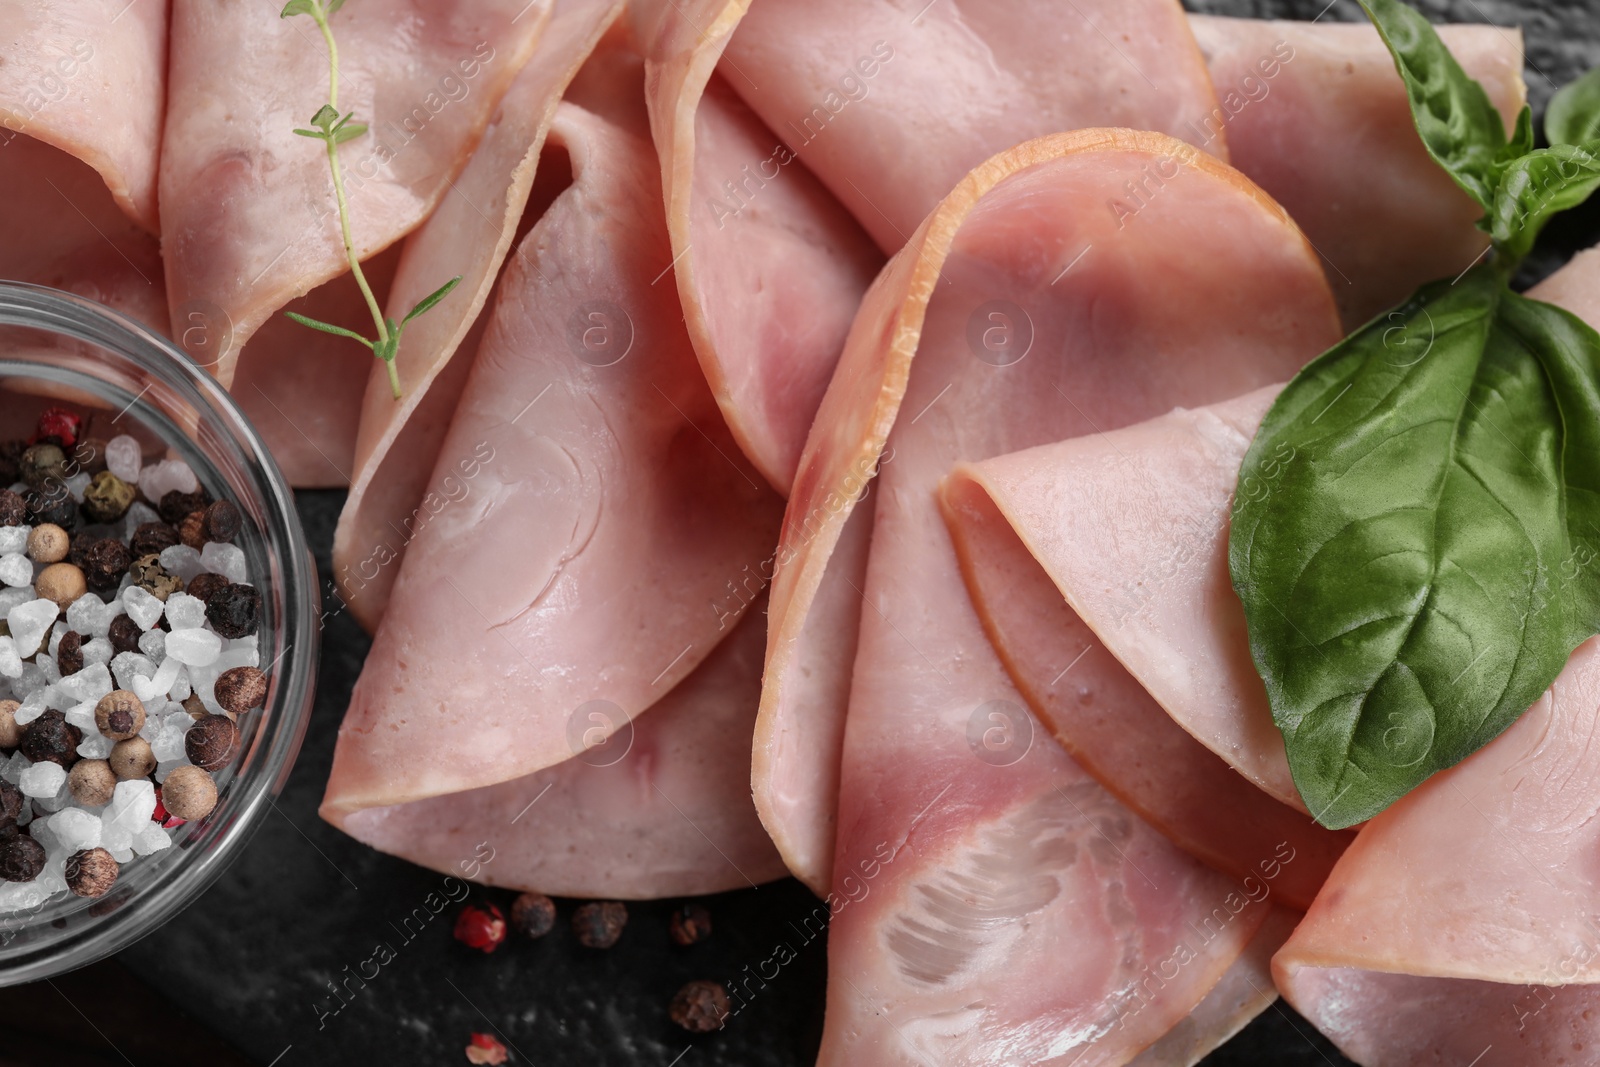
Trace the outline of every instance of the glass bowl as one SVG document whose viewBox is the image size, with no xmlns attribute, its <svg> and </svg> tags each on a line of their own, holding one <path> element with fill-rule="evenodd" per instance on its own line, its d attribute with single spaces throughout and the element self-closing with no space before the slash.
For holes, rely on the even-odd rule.
<svg viewBox="0 0 1600 1067">
<path fill-rule="evenodd" d="M 239 717 L 241 748 L 232 767 L 216 774 L 221 798 L 210 816 L 172 829 L 172 847 L 126 863 L 112 891 L 94 900 L 64 894 L 28 910 L 0 914 L 0 987 L 46 978 L 111 955 L 158 928 L 195 900 L 234 860 L 275 803 L 302 743 L 312 704 L 319 638 L 317 574 L 299 523 L 291 492 L 261 439 L 221 384 L 167 340 L 94 301 L 41 286 L 0 282 L 0 440 L 29 437 L 34 425 L 28 411 L 57 403 L 88 414 L 83 435 L 105 438 L 127 432 L 148 443 L 159 438 L 167 447 L 166 456 L 185 459 L 211 494 L 233 500 L 247 519 L 236 542 L 245 552 L 250 580 L 261 590 L 263 603 L 258 633 L 260 663 L 269 676 L 269 692 L 263 707 Z"/>
</svg>

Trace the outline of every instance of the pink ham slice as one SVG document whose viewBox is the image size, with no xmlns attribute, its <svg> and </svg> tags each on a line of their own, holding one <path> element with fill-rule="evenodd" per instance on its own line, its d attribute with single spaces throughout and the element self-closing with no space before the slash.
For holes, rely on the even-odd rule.
<svg viewBox="0 0 1600 1067">
<path fill-rule="evenodd" d="M 228 346 L 208 353 L 214 374 L 231 387 L 240 360 L 264 362 L 266 374 L 318 385 L 295 396 L 280 423 L 288 429 L 269 438 L 291 482 L 326 485 L 330 466 L 350 472 L 355 427 L 371 358 L 351 340 L 348 358 L 331 362 L 323 345 L 291 330 L 275 330 L 250 343 L 264 324 L 289 302 L 347 271 L 325 153 L 319 143 L 292 134 L 327 100 L 327 56 L 321 38 L 306 18 L 280 19 L 271 7 L 178 0 L 172 18 L 170 90 L 159 182 L 166 275 L 174 322 L 198 322 Z M 371 124 L 370 132 L 342 147 L 356 251 L 366 261 L 426 219 L 464 164 L 500 99 L 529 55 L 549 14 L 549 2 L 520 0 L 378 0 L 344 7 L 332 17 L 340 48 L 340 107 Z M 371 333 L 365 314 L 339 322 Z M 338 428 L 337 438 L 322 438 L 324 427 Z"/>
<path fill-rule="evenodd" d="M 6 237 L 0 248 L 0 277 L 64 289 L 107 304 L 161 333 L 169 325 L 156 225 L 155 182 L 165 88 L 167 3 L 155 0 L 131 6 L 118 0 L 91 0 L 71 5 L 0 0 L 0 25 L 5 41 L 5 61 L 0 64 L 0 226 Z"/>
<path fill-rule="evenodd" d="M 863 292 L 884 260 L 863 231 L 784 144 L 713 71 L 749 0 L 669 0 L 640 6 L 641 32 L 647 41 L 648 93 L 654 139 L 660 151 L 675 275 L 691 338 L 727 423 L 747 455 L 777 490 L 788 493 L 804 441 Z M 728 77 L 745 78 L 734 64 L 725 68 Z"/>
<path fill-rule="evenodd" d="M 405 328 L 405 358 L 397 362 L 403 396 L 394 400 L 385 368 L 369 358 L 361 359 L 360 372 L 366 383 L 358 431 L 354 439 L 350 493 L 334 538 L 334 568 L 341 596 L 359 622 L 371 632 L 381 618 L 411 529 L 417 524 L 428 494 L 447 490 L 428 481 L 488 316 L 481 314 L 529 205 L 547 130 L 562 94 L 622 8 L 619 0 L 561 0 L 532 57 L 504 96 L 476 151 L 431 216 L 404 244 L 387 314 L 397 319 L 450 276 L 464 278 L 449 299 Z M 362 567 L 384 548 L 395 560 L 380 568 Z M 343 355 L 361 358 L 366 352 L 344 345 Z M 364 312 L 358 307 L 350 312 L 356 322 Z"/>
<path fill-rule="evenodd" d="M 1577 650 L 1554 685 L 1526 715 L 1481 752 L 1437 775 L 1369 823 L 1336 868 L 1303 925 L 1274 961 L 1275 976 L 1287 999 L 1353 1058 L 1372 1067 L 1477 1060 L 1478 1067 L 1543 1067 L 1591 1062 L 1600 1041 L 1600 927 L 1594 884 L 1600 873 L 1600 780 L 1593 774 L 1591 753 L 1600 739 L 1600 640 L 1590 640 Z M 1600 322 L 1600 250 L 1589 250 L 1529 292 L 1593 323 Z M 1416 922 L 1416 901 L 1427 901 L 1427 922 Z"/>
<path fill-rule="evenodd" d="M 622 756 L 601 749 L 588 761 L 572 759 L 519 779 L 403 805 L 364 810 L 347 818 L 344 829 L 375 848 L 451 874 L 479 841 L 488 843 L 495 856 L 476 881 L 555 895 L 640 899 L 708 893 L 764 883 L 784 875 L 783 863 L 762 828 L 749 798 L 747 771 L 764 647 L 764 616 L 753 610 L 701 665 L 633 727 Z"/>
<path fill-rule="evenodd" d="M 1017 142 L 1053 132 L 1088 127 L 1132 127 L 1183 136 L 1190 123 L 1200 123 L 1218 105 L 1178 0 L 1006 0 L 757 0 L 728 44 L 723 65 L 729 84 L 824 182 L 886 252 L 894 252 L 969 169 Z M 1225 160 L 1228 155 L 1219 135 L 1206 148 Z"/>
<path fill-rule="evenodd" d="M 0 21 L 5 43 L 5 59 L 0 72 L 0 150 L 22 135 L 52 146 L 88 164 L 100 175 L 117 207 L 149 233 L 157 232 L 157 162 L 165 100 L 168 0 L 81 0 L 71 4 L 40 3 L 35 0 L 0 1 Z M 37 210 L 50 202 L 42 199 L 32 202 Z"/>
<path fill-rule="evenodd" d="M 528 234 L 502 276 L 492 317 L 435 469 L 434 480 L 459 490 L 418 522 L 390 603 L 347 711 L 322 812 L 340 827 L 356 812 L 466 791 L 523 777 L 571 758 L 657 703 L 728 635 L 747 601 L 726 609 L 729 581 L 770 554 L 782 503 L 741 457 L 699 372 L 673 289 L 651 284 L 671 259 L 661 204 L 637 192 L 654 187 L 656 163 L 642 101 L 642 60 L 609 50 L 581 74 L 570 95 L 596 112 L 565 103 L 552 124 L 549 140 L 569 153 L 575 180 Z M 593 701 L 609 701 L 606 724 L 590 725 Z"/>
<path fill-rule="evenodd" d="M 1459 274 L 1482 254 L 1489 238 L 1474 225 L 1483 212 L 1428 155 L 1416 133 L 1404 90 L 1389 53 L 1371 25 L 1274 21 L 1193 16 L 1190 22 L 1211 70 L 1223 110 L 1205 128 L 1225 127 L 1232 163 L 1285 206 L 1321 253 L 1346 326 L 1352 328 L 1405 299 L 1422 283 Z M 1482 82 L 1510 132 L 1525 100 L 1520 30 L 1494 26 L 1442 25 L 1438 33 L 1468 74 Z"/>
<path fill-rule="evenodd" d="M 968 601 L 934 493 L 949 466 L 1095 429 L 1082 410 L 1115 427 L 1178 402 L 1232 394 L 1288 373 L 1316 352 L 1334 320 L 1334 305 L 1312 251 L 1276 204 L 1216 160 L 1157 134 L 1096 130 L 1044 138 L 1000 155 L 963 180 L 870 289 L 810 438 L 789 505 L 773 595 L 763 715 L 782 715 L 799 659 L 796 648 L 853 500 L 890 443 L 877 498 L 843 757 L 833 889 L 842 898 L 865 877 L 871 891 L 835 915 L 829 945 L 831 976 L 822 1063 L 1123 1063 L 1186 1017 L 1238 956 L 1268 909 L 1246 906 L 1238 884 L 1170 846 L 1043 737 L 1020 753 L 1031 722 Z M 1158 166 L 1168 177 L 1160 194 L 1128 224 L 1104 205 L 1135 176 Z M 1177 954 L 1188 959 L 1158 990 L 1141 983 L 1141 974 Z M 985 335 L 1008 318 L 1033 344 Z M 1230 923 L 1214 910 L 1231 897 L 1240 907 Z M 986 748 L 991 728 L 1016 747 Z"/>
<path fill-rule="evenodd" d="M 956 468 L 941 491 L 941 499 L 973 603 L 1013 682 L 1069 753 L 1117 797 L 1192 855 L 1238 878 L 1269 885 L 1276 899 L 1305 910 L 1353 835 L 1321 829 L 1305 814 L 1271 798 L 1179 726 L 1116 657 L 1130 646 L 1120 632 L 1122 619 L 1144 614 L 1131 601 L 1124 616 L 1097 614 L 1098 632 L 1073 610 L 1074 603 L 1136 584 L 1143 562 L 1114 553 L 1151 537 L 1166 549 L 1168 537 L 1132 532 L 1146 523 L 1152 506 L 1168 512 L 1169 494 L 1183 495 L 1194 483 L 1181 477 L 1188 465 L 1215 459 L 1207 438 L 1159 441 L 1147 429 L 1185 421 L 1182 414 L 1108 434 L 1077 438 Z M 1221 640 L 1238 640 L 1236 609 L 1208 602 L 1209 617 L 1185 616 L 1176 623 L 1222 630 Z M 1191 661 L 1171 660 L 1169 673 L 1190 679 L 1218 661 L 1198 656 Z M 1208 705 L 1211 694 L 1171 687 L 1158 690 L 1181 704 Z M 1147 461 L 1175 468 L 1165 477 L 1145 469 Z M 1182 566 L 1181 544 L 1167 558 L 1174 568 Z M 1249 439 L 1218 426 L 1241 449 Z M 1167 601 L 1165 592 L 1144 602 L 1151 608 Z M 1131 654 L 1144 667 L 1142 649 Z M 1233 595 L 1224 582 L 1218 594 Z"/>
</svg>

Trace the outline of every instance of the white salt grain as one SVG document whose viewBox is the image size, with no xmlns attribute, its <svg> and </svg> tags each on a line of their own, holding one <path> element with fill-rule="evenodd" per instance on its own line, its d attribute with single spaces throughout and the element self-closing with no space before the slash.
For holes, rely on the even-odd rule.
<svg viewBox="0 0 1600 1067">
<path fill-rule="evenodd" d="M 139 651 L 159 665 L 165 657 L 166 632 L 157 627 L 149 630 L 140 636 L 138 643 Z"/>
<path fill-rule="evenodd" d="M 118 435 L 106 443 L 105 456 L 107 468 L 121 480 L 130 484 L 136 484 L 141 473 L 142 461 L 142 450 L 137 440 L 130 435 Z"/>
<path fill-rule="evenodd" d="M 19 553 L 25 551 L 27 543 L 32 527 L 25 525 L 0 527 L 0 553 Z"/>
<path fill-rule="evenodd" d="M 42 598 L 25 602 L 9 609 L 6 616 L 10 634 L 15 642 L 18 653 L 24 657 L 34 655 L 40 648 L 44 639 L 60 610 L 54 602 Z"/>
<path fill-rule="evenodd" d="M 21 553 L 6 553 L 0 556 L 0 582 L 11 587 L 24 587 L 30 585 L 33 579 L 33 566 L 31 560 Z"/>
<path fill-rule="evenodd" d="M 49 818 L 49 826 L 66 851 L 70 853 L 97 847 L 101 844 L 102 825 L 101 818 L 81 808 L 69 806 Z"/>
<path fill-rule="evenodd" d="M 199 485 L 190 467 L 181 460 L 163 460 L 143 468 L 140 474 L 140 487 L 147 498 L 158 503 L 166 493 L 175 490 L 185 493 L 197 492 Z"/>
<path fill-rule="evenodd" d="M 171 842 L 170 834 L 158 824 L 152 822 L 133 837 L 132 850 L 139 855 L 148 855 L 162 850 L 170 846 Z"/>
<path fill-rule="evenodd" d="M 165 614 L 173 631 L 200 628 L 206 623 L 206 603 L 195 596 L 180 592 L 170 595 L 165 605 Z"/>
<path fill-rule="evenodd" d="M 87 759 L 103 759 L 108 757 L 115 744 L 111 739 L 98 732 L 85 732 L 84 739 L 78 747 L 77 752 L 80 757 Z"/>
<path fill-rule="evenodd" d="M 23 672 L 23 661 L 17 652 L 14 639 L 8 636 L 0 637 L 0 675 L 9 678 L 19 678 Z"/>
<path fill-rule="evenodd" d="M 58 691 L 81 701 L 97 701 L 111 691 L 113 687 L 110 671 L 104 662 L 87 663 L 83 669 L 62 679 L 56 686 Z"/>
<path fill-rule="evenodd" d="M 166 639 L 167 656 L 191 667 L 205 667 L 217 661 L 221 652 L 221 638 L 210 630 L 196 629 L 174 630 Z"/>
<path fill-rule="evenodd" d="M 91 480 L 91 476 L 86 472 L 80 472 L 67 478 L 65 484 L 75 499 L 81 502 L 84 496 L 84 492 Z"/>
<path fill-rule="evenodd" d="M 187 545 L 178 544 L 163 549 L 159 555 L 159 561 L 166 570 L 178 577 L 186 584 L 199 574 L 205 571 L 201 552 Z"/>
<path fill-rule="evenodd" d="M 201 560 L 207 570 L 225 577 L 231 582 L 238 583 L 244 582 L 247 576 L 246 560 L 243 550 L 237 546 L 226 542 L 209 542 L 201 549 Z"/>
<path fill-rule="evenodd" d="M 32 765 L 22 772 L 17 783 L 18 787 L 24 795 L 35 798 L 53 797 L 66 780 L 67 771 L 57 764 L 45 760 Z"/>
<path fill-rule="evenodd" d="M 86 636 L 103 637 L 107 634 L 111 618 L 109 609 L 104 601 L 95 593 L 86 593 L 74 601 L 67 609 L 66 622 L 70 629 Z"/>
<path fill-rule="evenodd" d="M 81 651 L 86 664 L 108 664 L 115 653 L 114 648 L 106 637 L 98 637 L 81 645 Z"/>
<path fill-rule="evenodd" d="M 124 611 L 141 630 L 149 630 L 162 616 L 164 606 L 161 600 L 141 587 L 134 586 L 126 590 L 122 597 Z"/>
</svg>

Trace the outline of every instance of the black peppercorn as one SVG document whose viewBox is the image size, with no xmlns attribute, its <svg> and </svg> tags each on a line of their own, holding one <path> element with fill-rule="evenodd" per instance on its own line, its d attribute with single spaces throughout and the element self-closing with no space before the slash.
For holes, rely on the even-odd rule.
<svg viewBox="0 0 1600 1067">
<path fill-rule="evenodd" d="M 95 541 L 82 554 L 83 561 L 79 564 L 89 588 L 98 594 L 105 595 L 115 592 L 132 561 L 129 549 L 116 539 L 106 538 Z"/>
<path fill-rule="evenodd" d="M 82 569 L 86 564 L 88 551 L 101 539 L 95 535 L 85 532 L 80 532 L 72 535 L 67 556 L 67 560 Z"/>
<path fill-rule="evenodd" d="M 49 485 L 63 486 L 66 476 L 66 455 L 58 445 L 44 442 L 27 447 L 20 458 L 19 473 L 21 480 L 36 490 Z"/>
<path fill-rule="evenodd" d="M 72 458 L 78 470 L 91 475 L 97 474 L 107 469 L 106 458 L 106 441 L 98 438 L 86 438 L 79 441 L 72 450 Z"/>
<path fill-rule="evenodd" d="M 0 880 L 11 882 L 31 882 L 43 871 L 46 860 L 45 849 L 29 836 L 19 835 L 0 847 Z"/>
<path fill-rule="evenodd" d="M 147 555 L 158 555 L 162 551 L 179 543 L 179 537 L 177 531 L 165 522 L 154 521 L 141 524 L 134 531 L 128 547 L 133 558 L 138 558 Z"/>
<path fill-rule="evenodd" d="M 215 593 L 229 585 L 227 578 L 222 575 L 211 572 L 202 572 L 189 581 L 185 591 L 190 595 L 204 602 L 208 602 Z"/>
<path fill-rule="evenodd" d="M 119 864 L 105 848 L 97 847 L 77 852 L 66 860 L 63 872 L 68 889 L 75 895 L 82 897 L 101 897 L 113 887 L 118 877 Z"/>
<path fill-rule="evenodd" d="M 216 771 L 226 766 L 237 752 L 239 743 L 238 729 L 232 719 L 225 715 L 208 715 L 197 720 L 184 736 L 186 754 L 193 765 L 207 771 Z"/>
<path fill-rule="evenodd" d="M 204 513 L 205 535 L 207 540 L 217 542 L 231 542 L 238 533 L 242 524 L 242 518 L 237 506 L 226 500 L 218 500 L 207 507 Z"/>
<path fill-rule="evenodd" d="M 76 501 L 63 483 L 57 482 L 43 488 L 28 491 L 24 498 L 28 521 L 32 525 L 52 523 L 69 532 L 75 530 L 78 524 L 78 509 Z"/>
<path fill-rule="evenodd" d="M 0 815 L 6 818 L 15 819 L 20 815 L 24 801 L 24 797 L 19 788 L 11 783 L 0 780 Z"/>
<path fill-rule="evenodd" d="M 254 587 L 246 584 L 231 583 L 209 596 L 206 605 L 206 617 L 218 634 L 229 639 L 243 638 L 256 632 L 261 605 L 261 596 Z"/>
<path fill-rule="evenodd" d="M 79 758 L 76 750 L 82 741 L 82 730 L 66 722 L 63 713 L 57 710 L 47 710 L 24 727 L 19 751 L 32 762 L 51 761 L 67 769 Z"/>
<path fill-rule="evenodd" d="M 685 984 L 672 999 L 669 1009 L 669 1016 L 675 1024 L 692 1033 L 707 1033 L 721 1028 L 730 1010 L 730 1000 L 725 988 L 720 983 L 706 980 L 694 980 Z"/>
<path fill-rule="evenodd" d="M 705 907 L 691 903 L 683 906 L 673 912 L 669 921 L 669 933 L 673 941 L 680 946 L 689 946 L 705 940 L 711 935 L 711 915 Z"/>
<path fill-rule="evenodd" d="M 27 508 L 26 503 L 21 495 L 8 489 L 0 490 L 0 526 L 17 526 L 25 524 L 27 520 Z"/>
<path fill-rule="evenodd" d="M 590 902 L 579 906 L 572 915 L 571 925 L 580 944 L 593 948 L 608 948 L 614 945 L 620 937 L 628 917 L 625 905 L 619 902 L 609 901 L 605 902 Z"/>
<path fill-rule="evenodd" d="M 178 525 L 178 530 L 181 543 L 198 551 L 203 548 L 207 540 L 205 518 L 205 512 L 196 510 L 185 517 Z"/>
<path fill-rule="evenodd" d="M 111 621 L 108 637 L 115 653 L 139 652 L 138 642 L 142 632 L 127 614 L 120 614 Z"/>
<path fill-rule="evenodd" d="M 20 480 L 20 459 L 27 446 L 27 442 L 19 439 L 0 441 L 0 485 L 10 486 Z"/>
<path fill-rule="evenodd" d="M 211 500 L 203 489 L 192 493 L 184 493 L 178 490 L 171 490 L 163 495 L 158 505 L 158 511 L 162 521 L 176 528 L 189 513 L 204 509 Z"/>
<path fill-rule="evenodd" d="M 513 927 L 519 934 L 530 939 L 542 938 L 550 932 L 554 925 L 556 917 L 556 907 L 549 897 L 537 892 L 528 892 L 520 895 L 512 904 L 510 915 Z"/>
<path fill-rule="evenodd" d="M 59 671 L 64 676 L 75 674 L 84 668 L 84 659 L 82 651 L 82 635 L 75 631 L 69 631 L 62 636 L 58 646 L 56 658 Z"/>
</svg>

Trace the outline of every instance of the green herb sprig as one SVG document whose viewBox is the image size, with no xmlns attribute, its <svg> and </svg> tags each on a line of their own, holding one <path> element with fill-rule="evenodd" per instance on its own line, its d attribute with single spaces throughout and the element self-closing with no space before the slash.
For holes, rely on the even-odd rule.
<svg viewBox="0 0 1600 1067">
<path fill-rule="evenodd" d="M 313 329 L 353 339 L 366 347 L 385 364 L 393 396 L 397 400 L 403 395 L 395 362 L 404 326 L 439 303 L 463 279 L 458 275 L 417 303 L 398 323 L 384 316 L 360 265 L 352 238 L 348 200 L 344 185 L 338 146 L 367 132 L 367 124 L 353 121 L 353 112 L 340 115 L 337 104 L 339 75 L 337 46 L 329 20 L 342 6 L 345 0 L 289 0 L 279 18 L 307 15 L 317 24 L 326 45 L 329 61 L 328 101 L 310 119 L 310 128 L 296 128 L 293 133 L 324 142 L 332 177 L 344 250 L 351 270 L 372 316 L 377 336 L 371 340 L 355 331 L 290 311 L 284 313 L 288 318 Z"/>
<path fill-rule="evenodd" d="M 1566 310 L 1513 293 L 1507 282 L 1552 215 L 1584 201 L 1600 184 L 1600 74 L 1592 73 L 1555 96 L 1546 121 L 1547 148 L 1535 149 L 1531 112 L 1524 107 L 1509 137 L 1484 88 L 1465 74 L 1424 17 L 1398 0 L 1363 0 L 1404 81 L 1418 133 L 1431 156 L 1485 211 L 1479 224 L 1492 238 L 1487 262 L 1425 287 L 1309 364 L 1276 398 L 1246 456 L 1239 479 L 1260 481 L 1274 456 L 1293 454 L 1265 494 L 1240 494 L 1229 535 L 1230 571 L 1245 611 L 1251 647 L 1302 798 L 1325 826 L 1341 828 L 1369 819 L 1433 774 L 1473 754 L 1513 723 L 1552 683 L 1576 647 L 1600 626 L 1600 437 L 1600 334 Z"/>
</svg>

